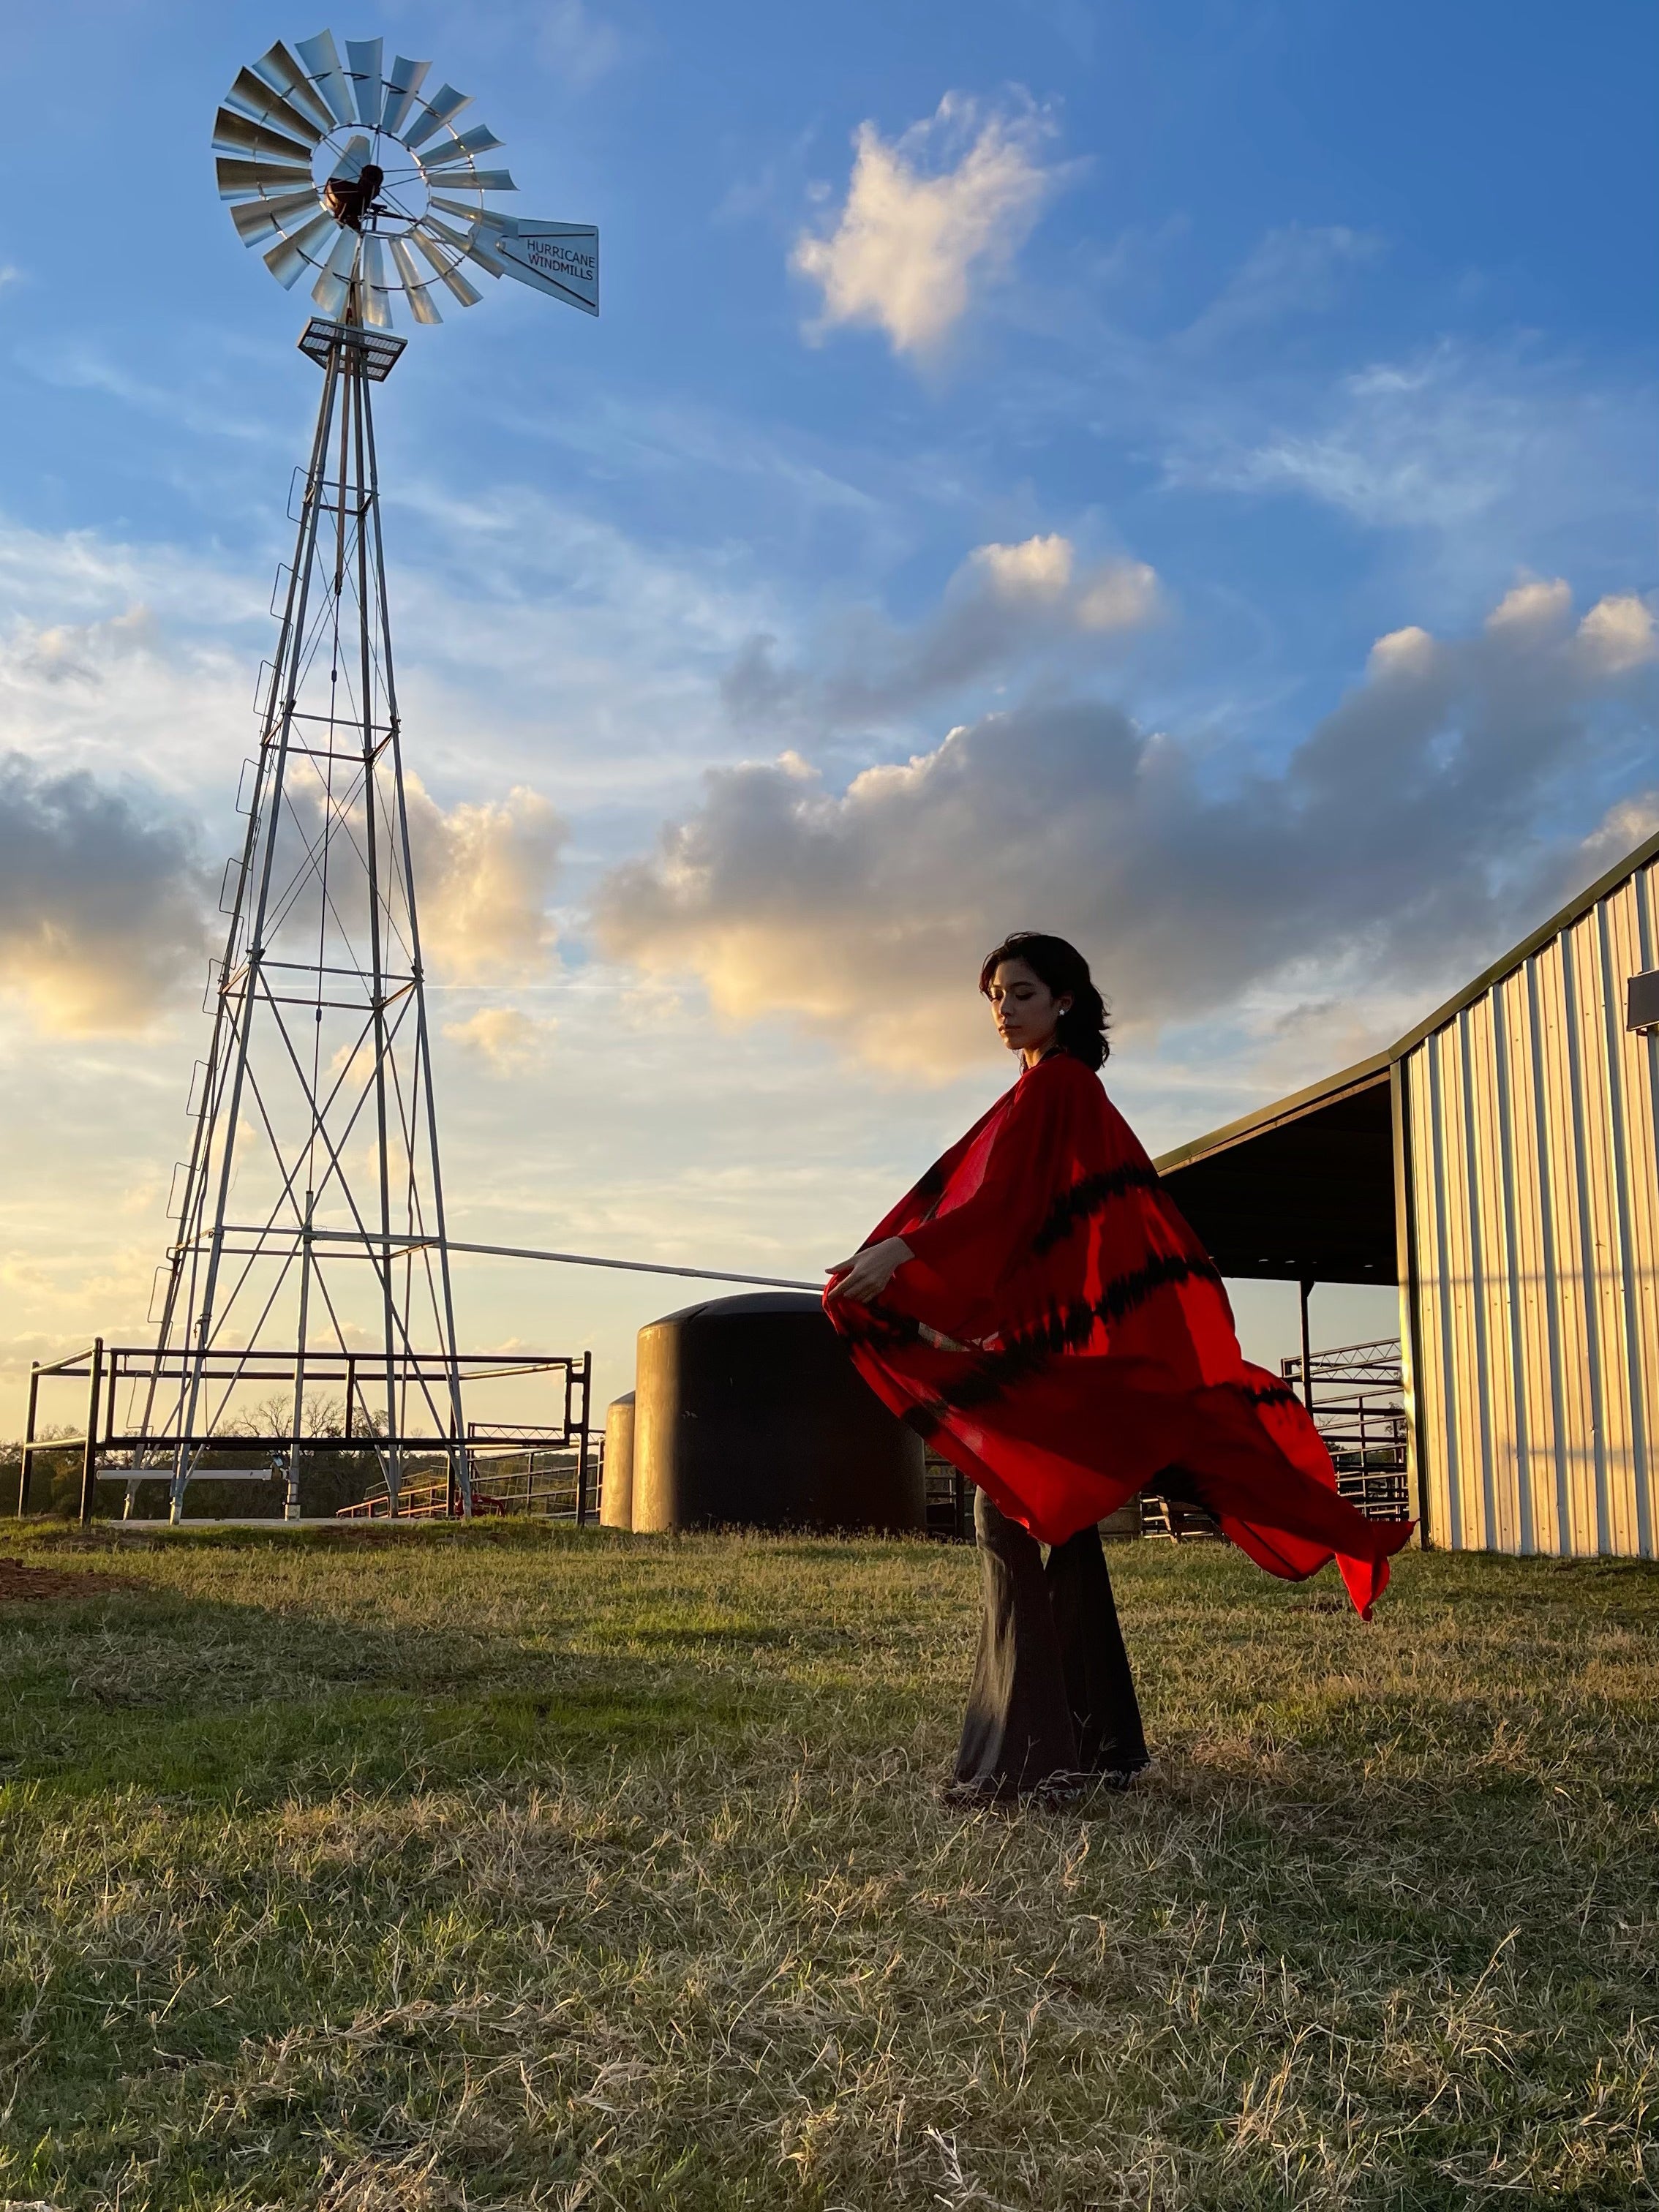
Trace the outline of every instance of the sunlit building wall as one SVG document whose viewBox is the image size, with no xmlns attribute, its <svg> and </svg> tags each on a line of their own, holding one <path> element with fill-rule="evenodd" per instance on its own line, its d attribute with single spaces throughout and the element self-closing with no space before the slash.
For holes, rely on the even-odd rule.
<svg viewBox="0 0 1659 2212">
<path fill-rule="evenodd" d="M 1409 1363 L 1416 1487 L 1430 1541 L 1455 1548 L 1654 1557 L 1658 1516 L 1654 1447 L 1659 1416 L 1659 1031 L 1626 1027 L 1629 978 L 1656 968 L 1656 862 L 1650 856 L 1405 1050 L 1396 1062 L 1396 1111 L 1403 1144 L 1402 1334 Z"/>
</svg>

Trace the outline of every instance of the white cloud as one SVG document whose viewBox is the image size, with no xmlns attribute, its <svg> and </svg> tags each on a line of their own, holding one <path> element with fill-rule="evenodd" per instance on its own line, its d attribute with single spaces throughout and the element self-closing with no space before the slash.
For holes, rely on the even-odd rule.
<svg viewBox="0 0 1659 2212">
<path fill-rule="evenodd" d="M 823 306 L 809 334 L 817 337 L 839 324 L 870 326 L 884 331 L 896 353 L 935 353 L 969 309 L 975 286 L 1005 276 L 1056 182 L 1057 173 L 1039 158 L 1051 126 L 1032 108 L 982 115 L 975 101 L 948 93 L 933 117 L 917 124 L 890 144 L 867 120 L 854 133 L 855 157 L 848 196 L 829 234 L 804 233 L 796 241 L 790 265 L 821 289 Z"/>
<path fill-rule="evenodd" d="M 992 595 L 1017 602 L 1029 599 L 1052 602 L 1060 599 L 1070 587 L 1074 565 L 1073 547 L 1062 535 L 1036 536 L 1018 544 L 988 544 L 975 549 L 969 556 L 970 565 L 983 576 Z"/>
<path fill-rule="evenodd" d="M 804 666 L 780 667 L 769 635 L 752 636 L 727 671 L 721 687 L 728 709 L 740 725 L 775 732 L 781 725 L 805 723 L 817 730 L 886 725 L 989 678 L 1006 678 L 1040 656 L 1050 680 L 1072 654 L 1090 659 L 1156 622 L 1164 610 L 1158 580 L 1150 565 L 1121 556 L 1081 562 L 1073 543 L 1061 534 L 1046 534 L 1011 544 L 994 543 L 975 548 L 948 582 L 936 613 L 906 630 L 871 609 L 844 618 L 808 645 Z"/>
<path fill-rule="evenodd" d="M 1529 580 L 1511 588 L 1486 617 L 1486 629 L 1498 635 L 1507 632 L 1523 633 L 1541 628 L 1558 628 L 1571 611 L 1572 599 L 1571 588 L 1564 579 Z"/>
<path fill-rule="evenodd" d="M 1492 954 L 1583 871 L 1583 851 L 1559 829 L 1564 798 L 1626 758 L 1632 724 L 1653 730 L 1656 701 L 1644 671 L 1585 649 L 1564 586 L 1522 584 L 1472 635 L 1443 641 L 1413 628 L 1378 641 L 1363 678 L 1274 775 L 1253 771 L 1218 789 L 1206 750 L 1137 726 L 1120 708 L 1088 701 L 987 715 L 910 760 L 867 769 L 838 796 L 799 760 L 715 771 L 697 812 L 665 831 L 658 854 L 612 872 L 597 911 L 602 944 L 658 975 L 694 974 L 729 1023 L 785 1013 L 870 1063 L 948 1075 L 980 1048 L 972 971 L 982 951 L 1012 927 L 1052 927 L 1074 938 L 1093 956 L 1126 1025 L 1145 1031 L 1224 1012 L 1275 988 L 1343 998 L 1444 979 Z M 1592 637 L 1634 627 L 1616 599 L 1591 611 Z"/>
<path fill-rule="evenodd" d="M 554 958 L 554 929 L 546 909 L 566 828 L 549 800 L 526 786 L 516 786 L 502 801 L 461 802 L 446 812 L 431 798 L 417 777 L 406 774 L 410 838 L 419 896 L 423 950 L 434 968 L 453 979 L 476 981 L 541 976 Z"/>
<path fill-rule="evenodd" d="M 445 1024 L 443 1034 L 480 1058 L 493 1074 L 504 1077 L 520 1073 L 542 1058 L 558 1024 L 553 1018 L 535 1018 L 512 1006 L 481 1008 L 469 1017 Z"/>
<path fill-rule="evenodd" d="M 1659 786 L 1623 797 L 1611 806 L 1580 848 L 1585 860 L 1582 872 L 1587 882 L 1612 867 L 1623 857 L 1659 830 Z"/>
<path fill-rule="evenodd" d="M 1606 597 L 1587 613 L 1577 633 L 1583 647 L 1610 675 L 1638 666 L 1659 656 L 1659 639 L 1652 611 L 1642 599 L 1632 593 Z"/>
<path fill-rule="evenodd" d="M 67 1035 L 140 1031 L 150 1025 L 173 998 L 181 980 L 206 951 L 203 884 L 189 828 L 126 791 L 103 787 L 85 773 L 50 775 L 15 754 L 0 759 L 0 988 L 21 998 L 41 1030 Z"/>
</svg>

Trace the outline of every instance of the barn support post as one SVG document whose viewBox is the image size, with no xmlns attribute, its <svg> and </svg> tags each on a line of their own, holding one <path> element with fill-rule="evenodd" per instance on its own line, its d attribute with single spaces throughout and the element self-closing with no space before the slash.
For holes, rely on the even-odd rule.
<svg viewBox="0 0 1659 2212">
<path fill-rule="evenodd" d="M 90 1377 L 82 1460 L 79 1518 L 82 1528 L 91 1522 L 95 1488 L 104 1347 L 104 1340 L 95 1340 L 90 1356 Z"/>
<path fill-rule="evenodd" d="M 1301 1352 L 1304 1401 L 1310 1418 L 1314 1411 L 1314 1395 L 1311 1364 L 1310 1305 L 1311 1293 L 1316 1279 L 1308 1274 L 1299 1279 L 1299 1306 Z"/>
<path fill-rule="evenodd" d="M 576 1504 L 576 1521 L 578 1528 L 585 1527 L 587 1516 L 589 1473 L 588 1443 L 589 1438 L 589 1407 L 592 1352 L 584 1353 L 581 1370 L 582 1410 L 579 1435 Z"/>
<path fill-rule="evenodd" d="M 40 1379 L 40 1362 L 31 1362 L 30 1377 L 24 1438 L 20 1452 L 17 1517 L 22 1519 L 27 1512 Z"/>
</svg>

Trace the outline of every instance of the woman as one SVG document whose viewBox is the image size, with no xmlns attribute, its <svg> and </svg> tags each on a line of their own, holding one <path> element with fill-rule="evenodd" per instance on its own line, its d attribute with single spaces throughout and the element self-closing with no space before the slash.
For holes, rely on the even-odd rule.
<svg viewBox="0 0 1659 2212">
<path fill-rule="evenodd" d="M 1221 1279 L 1097 1078 L 1107 1054 L 1105 1009 L 1082 955 L 1060 938 L 1018 932 L 987 957 L 979 978 L 1005 1045 L 1024 1061 L 1018 1082 L 893 1209 L 857 1254 L 830 1269 L 825 1308 L 875 1392 L 975 1483 L 986 1607 L 956 1786 L 968 1794 L 1010 1795 L 1092 1771 L 1126 1779 L 1146 1759 L 1131 1679 L 1118 1630 L 1097 1523 L 1150 1482 L 1206 1506 L 1231 1539 L 1275 1575 L 1301 1580 L 1335 1557 L 1355 1606 L 1366 1619 L 1413 1523 L 1369 1522 L 1337 1494 L 1331 1462 L 1309 1415 L 1279 1379 L 1243 1360 Z"/>
</svg>

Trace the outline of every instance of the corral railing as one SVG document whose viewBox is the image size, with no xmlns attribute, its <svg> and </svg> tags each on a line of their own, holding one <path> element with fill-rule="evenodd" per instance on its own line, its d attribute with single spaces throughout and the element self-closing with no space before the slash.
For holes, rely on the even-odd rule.
<svg viewBox="0 0 1659 2212">
<path fill-rule="evenodd" d="M 1407 1430 L 1401 1348 L 1398 1340 L 1378 1340 L 1312 1353 L 1306 1367 L 1299 1355 L 1281 1360 L 1280 1373 L 1306 1404 L 1333 1459 L 1340 1492 L 1370 1518 L 1402 1519 L 1408 1516 Z"/>
<path fill-rule="evenodd" d="M 28 1512 L 36 1466 L 73 1452 L 79 1457 L 79 1518 L 90 1521 L 97 1483 L 125 1485 L 126 1518 L 143 1485 L 181 1482 L 284 1486 L 286 1517 L 298 1517 L 300 1467 L 327 1462 L 368 1465 L 384 1483 L 389 1460 L 399 1463 L 398 1518 L 409 1496 L 422 1495 L 422 1518 L 431 1513 L 430 1492 L 441 1489 L 449 1514 L 466 1510 L 454 1473 L 459 1454 L 451 1436 L 406 1424 L 406 1409 L 434 1373 L 447 1374 L 450 1364 L 441 1355 L 401 1352 L 392 1364 L 390 1407 L 371 1403 L 373 1386 L 386 1383 L 385 1355 L 270 1346 L 227 1349 L 199 1368 L 205 1379 L 225 1384 L 223 1411 L 215 1422 L 184 1435 L 165 1416 L 186 1376 L 189 1354 L 97 1340 L 85 1350 L 32 1367 L 20 1468 L 18 1513 Z M 453 1361 L 463 1387 L 536 1381 L 550 1392 L 555 1420 L 537 1425 L 474 1419 L 466 1424 L 465 1466 L 485 1478 L 532 1447 L 570 1464 L 579 1519 L 598 1496 L 592 1479 L 596 1441 L 590 1433 L 591 1354 L 461 1353 Z M 290 1424 L 273 1427 L 270 1406 L 292 1400 L 301 1380 L 306 1392 L 337 1386 L 339 1420 L 295 1437 Z M 41 1433 L 43 1388 L 68 1382 L 86 1389 L 84 1428 L 74 1435 Z M 354 1516 L 373 1518 L 389 1510 L 385 1490 Z M 246 1397 L 258 1389 L 270 1394 L 251 1408 L 231 1396 L 233 1389 Z"/>
</svg>

